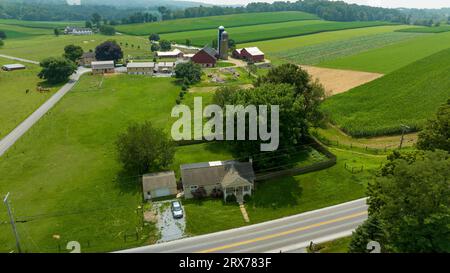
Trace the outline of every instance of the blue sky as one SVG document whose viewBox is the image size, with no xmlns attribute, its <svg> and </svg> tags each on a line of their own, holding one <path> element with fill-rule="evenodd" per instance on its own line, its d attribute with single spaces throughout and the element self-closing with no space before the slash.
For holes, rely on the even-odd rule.
<svg viewBox="0 0 450 273">
<path fill-rule="evenodd" d="M 417 8 L 433 8 L 450 7 L 450 0 L 344 0 L 345 2 L 352 3 L 361 4 L 380 7 L 385 7 L 394 8 L 398 7 Z M 211 4 L 246 4 L 252 2 L 274 2 L 274 0 L 193 0 L 199 2 L 203 2 Z M 296 1 L 292 0 L 290 1 Z"/>
</svg>

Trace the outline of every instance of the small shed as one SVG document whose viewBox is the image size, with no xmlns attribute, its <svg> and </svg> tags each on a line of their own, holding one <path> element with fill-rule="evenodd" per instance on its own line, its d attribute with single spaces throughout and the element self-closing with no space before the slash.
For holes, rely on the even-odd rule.
<svg viewBox="0 0 450 273">
<path fill-rule="evenodd" d="M 3 65 L 2 68 L 4 71 L 8 71 L 21 70 L 27 68 L 24 65 L 20 64 L 5 64 L 7 65 Z"/>
<path fill-rule="evenodd" d="M 153 198 L 165 197 L 166 196 L 177 195 L 177 187 L 175 175 L 174 171 L 166 171 L 168 172 L 163 172 L 147 174 L 143 175 L 142 181 L 143 187 L 143 194 L 145 200 L 149 200 Z"/>
</svg>

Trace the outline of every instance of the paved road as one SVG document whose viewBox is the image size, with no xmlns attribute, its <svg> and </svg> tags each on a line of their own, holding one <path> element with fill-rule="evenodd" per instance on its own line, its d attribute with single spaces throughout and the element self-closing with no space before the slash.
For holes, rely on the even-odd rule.
<svg viewBox="0 0 450 273">
<path fill-rule="evenodd" d="M 0 57 L 9 59 L 23 62 L 30 63 L 34 64 L 39 65 L 39 62 L 31 60 L 24 59 L 12 56 L 0 54 Z"/>
<path fill-rule="evenodd" d="M 200 253 L 220 252 L 231 253 L 255 253 L 278 252 L 303 252 L 311 241 L 318 243 L 332 240 L 351 235 L 351 232 L 367 218 L 367 210 L 366 199 L 360 199 L 354 201 L 322 209 L 301 214 L 263 223 L 216 233 L 193 237 L 165 243 L 120 251 L 118 252 L 135 253 L 160 253 L 167 252 Z"/>
<path fill-rule="evenodd" d="M 69 82 L 66 84 L 51 97 L 34 112 L 25 120 L 20 124 L 12 131 L 2 139 L 0 141 L 0 157 L 23 135 L 59 101 L 65 94 L 71 90 L 78 80 L 80 76 L 92 70 L 80 67 L 70 78 Z"/>
</svg>

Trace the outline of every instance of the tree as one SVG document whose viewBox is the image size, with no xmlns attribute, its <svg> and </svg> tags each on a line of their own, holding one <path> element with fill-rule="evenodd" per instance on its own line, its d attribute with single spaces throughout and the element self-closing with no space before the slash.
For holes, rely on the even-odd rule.
<svg viewBox="0 0 450 273">
<path fill-rule="evenodd" d="M 235 158 L 245 158 L 252 157 L 255 168 L 260 169 L 286 164 L 287 166 L 292 160 L 292 156 L 296 151 L 296 146 L 300 145 L 308 133 L 308 127 L 303 99 L 296 95 L 295 89 L 292 85 L 267 83 L 251 89 L 239 89 L 235 87 L 228 87 L 219 89 L 214 96 L 213 101 L 223 108 L 226 105 L 241 105 L 245 107 L 251 105 L 267 105 L 268 116 L 264 119 L 270 121 L 271 105 L 279 105 L 279 145 L 276 151 L 261 153 L 261 145 L 267 141 L 257 140 L 227 141 L 232 151 Z M 249 136 L 249 124 L 259 124 L 261 116 L 252 117 L 248 114 L 245 129 L 245 135 Z M 268 130 L 271 130 L 271 124 L 268 124 Z"/>
<path fill-rule="evenodd" d="M 97 61 L 98 60 L 103 61 L 110 60 L 114 60 L 116 63 L 118 60 L 123 58 L 123 53 L 121 47 L 114 40 L 110 40 L 103 43 L 96 47 L 95 53 Z"/>
<path fill-rule="evenodd" d="M 59 36 L 60 34 L 60 32 L 58 28 L 55 28 L 54 30 L 54 34 L 55 36 Z"/>
<path fill-rule="evenodd" d="M 182 63 L 178 64 L 175 68 L 175 77 L 179 79 L 183 79 L 185 84 L 192 84 L 196 83 L 200 81 L 202 72 L 201 67 L 201 66 L 192 62 L 188 62 L 186 63 Z"/>
<path fill-rule="evenodd" d="M 257 66 L 253 64 L 249 64 L 247 67 L 247 69 L 249 76 L 256 73 L 257 71 Z"/>
<path fill-rule="evenodd" d="M 167 51 L 171 50 L 171 45 L 170 41 L 166 40 L 162 40 L 159 42 L 160 48 L 163 51 Z"/>
<path fill-rule="evenodd" d="M 118 152 L 118 157 L 124 168 L 129 173 L 142 175 L 148 172 L 152 172 L 164 170 L 172 163 L 175 151 L 174 145 L 171 139 L 160 129 L 153 127 L 149 121 L 142 124 L 136 124 L 129 126 L 126 132 L 121 134 L 116 141 L 116 145 Z"/>
<path fill-rule="evenodd" d="M 47 80 L 51 84 L 59 83 L 67 81 L 70 76 L 76 71 L 77 67 L 75 63 L 65 58 L 61 57 L 51 57 L 39 62 L 42 69 L 39 74 L 38 73 L 39 78 Z"/>
<path fill-rule="evenodd" d="M 93 13 L 91 17 L 91 20 L 96 27 L 99 28 L 101 23 L 102 18 L 100 14 L 96 13 Z"/>
<path fill-rule="evenodd" d="M 0 41 L 0 47 L 4 46 L 4 42 L 1 38 Z"/>
<path fill-rule="evenodd" d="M 93 26 L 91 21 L 85 21 L 85 28 L 92 28 Z"/>
<path fill-rule="evenodd" d="M 161 50 L 160 49 L 160 48 L 159 44 L 153 43 L 151 46 L 151 51 L 154 52 Z"/>
<path fill-rule="evenodd" d="M 211 42 L 211 47 L 215 49 L 219 48 L 218 47 L 218 41 L 215 39 L 214 38 Z"/>
<path fill-rule="evenodd" d="M 236 44 L 235 40 L 231 39 L 229 39 L 228 42 L 228 46 L 230 50 L 234 50 L 236 48 Z"/>
<path fill-rule="evenodd" d="M 442 105 L 438 110 L 437 115 L 432 119 L 428 121 L 424 128 L 419 134 L 417 145 L 418 148 L 424 150 L 432 150 L 439 149 L 444 150 L 450 152 L 450 98 L 446 104 Z"/>
<path fill-rule="evenodd" d="M 192 44 L 190 39 L 186 39 L 185 43 L 187 47 L 190 47 L 191 45 Z"/>
<path fill-rule="evenodd" d="M 160 40 L 160 36 L 158 34 L 154 33 L 152 33 L 151 35 L 150 33 L 149 40 L 151 42 L 158 41 Z"/>
<path fill-rule="evenodd" d="M 305 107 L 304 112 L 307 116 L 307 120 L 316 126 L 324 118 L 319 108 L 325 96 L 324 88 L 316 81 L 312 81 L 311 76 L 304 70 L 298 66 L 293 64 L 284 64 L 277 67 L 270 69 L 267 75 L 258 77 L 255 86 L 259 86 L 266 83 L 286 83 L 294 86 L 296 95 L 302 98 L 305 102 L 304 107 Z"/>
<path fill-rule="evenodd" d="M 116 31 L 114 27 L 112 26 L 106 25 L 102 25 L 99 30 L 101 34 L 106 35 L 112 36 L 116 34 Z"/>
<path fill-rule="evenodd" d="M 351 240 L 349 247 L 349 253 L 368 253 L 370 252 L 367 248 L 368 243 L 371 241 L 375 241 L 381 244 L 384 237 L 384 235 L 380 225 L 379 221 L 376 216 L 371 216 L 361 225 L 353 232 Z"/>
<path fill-rule="evenodd" d="M 369 201 L 374 198 L 377 202 L 369 202 L 369 212 L 370 216 L 376 215 L 383 233 L 383 248 L 388 252 L 450 252 L 450 230 L 448 226 L 450 222 L 450 155 L 447 151 L 437 150 L 433 151 L 420 151 L 405 157 L 401 156 L 391 157 L 388 169 L 383 171 L 379 177 L 373 183 L 369 184 Z"/>
<path fill-rule="evenodd" d="M 63 57 L 64 57 L 72 61 L 73 62 L 77 62 L 78 58 L 79 60 L 83 54 L 83 50 L 80 46 L 76 46 L 72 44 L 73 45 L 68 45 L 64 48 L 64 52 Z"/>
<path fill-rule="evenodd" d="M 4 40 L 5 38 L 6 40 L 7 36 L 5 32 L 4 31 L 0 31 L 0 39 Z"/>
</svg>

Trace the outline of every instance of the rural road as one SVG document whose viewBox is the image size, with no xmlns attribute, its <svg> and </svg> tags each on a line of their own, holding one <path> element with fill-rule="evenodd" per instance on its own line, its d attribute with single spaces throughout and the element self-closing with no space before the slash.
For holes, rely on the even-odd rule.
<svg viewBox="0 0 450 273">
<path fill-rule="evenodd" d="M 2 139 L 0 141 L 0 157 L 23 135 L 36 123 L 68 92 L 72 89 L 78 80 L 83 74 L 92 71 L 89 69 L 79 67 L 77 71 L 70 78 L 69 82 L 60 89 L 51 97 L 35 111 L 12 131 Z"/>
<path fill-rule="evenodd" d="M 13 60 L 29 63 L 30 63 L 34 64 L 39 65 L 39 62 L 25 59 L 20 58 L 7 55 L 0 54 L 0 57 Z"/>
<path fill-rule="evenodd" d="M 188 238 L 165 243 L 118 251 L 120 253 L 162 253 L 166 252 L 185 253 L 209 253 L 213 252 L 232 253 L 254 253 L 305 252 L 305 247 L 309 246 L 310 242 L 319 243 L 328 241 L 347 236 L 367 218 L 367 211 L 366 198 L 334 206 L 271 221 L 235 229 Z"/>
</svg>

